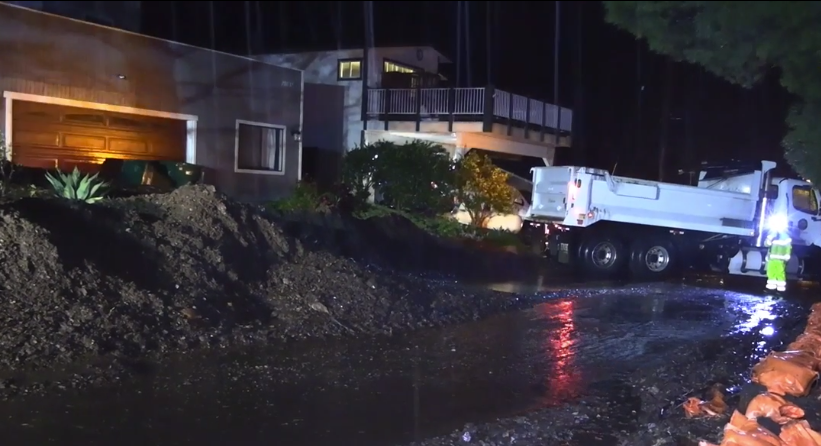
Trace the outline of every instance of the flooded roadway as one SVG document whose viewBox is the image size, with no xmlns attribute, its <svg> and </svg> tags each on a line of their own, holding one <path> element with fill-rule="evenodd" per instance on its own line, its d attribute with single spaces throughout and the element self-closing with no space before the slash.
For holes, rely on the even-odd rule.
<svg viewBox="0 0 821 446">
<path fill-rule="evenodd" d="M 775 302 L 770 297 L 668 284 L 627 288 L 586 292 L 577 296 L 548 299 L 530 310 L 502 315 L 474 323 L 392 337 L 308 342 L 281 348 L 257 349 L 179 358 L 160 365 L 146 366 L 139 377 L 120 388 L 92 389 L 78 393 L 66 392 L 44 397 L 22 397 L 0 404 L 0 437 L 4 446 L 54 445 L 220 445 L 310 445 L 355 444 L 359 446 L 401 444 L 451 432 L 469 422 L 482 422 L 567 403 L 594 394 L 635 413 L 638 401 L 618 378 L 639 366 L 668 361 L 667 352 L 684 345 L 718 339 L 736 331 L 760 332 L 761 350 L 779 343 L 783 326 L 798 326 L 807 305 L 795 300 Z"/>
</svg>

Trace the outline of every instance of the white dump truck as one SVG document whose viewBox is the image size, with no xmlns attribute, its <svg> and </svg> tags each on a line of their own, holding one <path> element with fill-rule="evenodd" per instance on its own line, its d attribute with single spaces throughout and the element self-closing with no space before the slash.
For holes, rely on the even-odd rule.
<svg viewBox="0 0 821 446">
<path fill-rule="evenodd" d="M 661 279 L 683 268 L 708 268 L 718 272 L 759 277 L 765 276 L 766 235 L 772 230 L 788 231 L 793 241 L 793 256 L 786 267 L 790 278 L 806 277 L 814 271 L 813 259 L 821 250 L 821 216 L 819 212 L 819 192 L 806 180 L 774 177 L 775 162 L 764 161 L 754 164 L 702 165 L 697 186 L 651 181 L 614 176 L 604 170 L 579 166 L 536 167 L 532 169 L 533 187 L 532 204 L 524 214 L 526 220 L 549 224 L 548 252 L 560 262 L 577 265 L 590 275 L 609 279 L 628 272 L 633 278 Z"/>
</svg>

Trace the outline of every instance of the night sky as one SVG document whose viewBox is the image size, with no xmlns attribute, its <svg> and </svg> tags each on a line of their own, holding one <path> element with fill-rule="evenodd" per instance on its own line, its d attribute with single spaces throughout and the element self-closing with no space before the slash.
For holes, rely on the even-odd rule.
<svg viewBox="0 0 821 446">
<path fill-rule="evenodd" d="M 454 82 L 461 71 L 460 86 L 482 86 L 489 83 L 505 90 L 574 108 L 574 146 L 566 161 L 611 169 L 618 162 L 617 174 L 657 179 L 662 130 L 665 77 L 671 75 L 666 180 L 677 180 L 674 172 L 685 165 L 705 160 L 720 161 L 731 159 L 773 159 L 783 165 L 780 141 L 785 131 L 783 122 L 789 100 L 774 76 L 756 89 L 746 90 L 729 84 L 689 64 L 673 63 L 668 71 L 668 59 L 648 52 L 646 46 L 631 35 L 603 22 L 604 10 L 601 2 L 560 2 L 560 28 L 559 99 L 553 97 L 555 2 L 518 1 L 461 2 L 467 11 L 461 30 L 466 41 L 461 51 L 457 51 L 457 2 L 447 1 L 373 1 L 375 46 L 431 45 L 460 64 L 441 68 Z M 364 2 L 348 1 L 286 2 L 229 1 L 143 2 L 145 33 L 164 38 L 238 54 L 364 47 Z"/>
</svg>

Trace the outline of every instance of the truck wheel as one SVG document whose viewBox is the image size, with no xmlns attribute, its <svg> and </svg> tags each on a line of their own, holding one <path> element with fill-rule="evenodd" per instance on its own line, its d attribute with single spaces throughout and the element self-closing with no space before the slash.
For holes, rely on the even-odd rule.
<svg viewBox="0 0 821 446">
<path fill-rule="evenodd" d="M 610 279 L 614 278 L 622 271 L 627 259 L 627 252 L 624 245 L 621 241 L 609 234 L 603 233 L 589 235 L 582 243 L 579 250 L 579 256 L 585 273 L 589 276 L 599 279 Z"/>
<path fill-rule="evenodd" d="M 678 258 L 678 253 L 673 244 L 669 241 L 662 238 L 654 238 L 656 237 L 645 240 L 638 240 L 632 243 L 630 257 L 629 268 L 633 278 L 641 280 L 661 280 L 670 276 L 675 269 Z"/>
</svg>

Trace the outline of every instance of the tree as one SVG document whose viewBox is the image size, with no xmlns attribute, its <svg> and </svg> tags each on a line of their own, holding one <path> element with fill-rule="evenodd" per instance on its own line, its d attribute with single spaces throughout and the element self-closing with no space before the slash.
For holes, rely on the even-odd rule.
<svg viewBox="0 0 821 446">
<path fill-rule="evenodd" d="M 667 55 L 678 61 L 684 61 L 700 65 L 710 72 L 739 85 L 749 88 L 771 73 L 779 72 L 782 85 L 797 98 L 787 118 L 789 131 L 783 141 L 786 159 L 798 173 L 818 184 L 821 180 L 821 132 L 816 127 L 821 118 L 821 78 L 817 75 L 818 55 L 821 50 L 821 27 L 816 26 L 821 18 L 821 2 L 785 1 L 740 2 L 736 1 L 605 1 L 606 19 L 611 23 L 641 38 L 645 38 L 651 50 Z"/>
<path fill-rule="evenodd" d="M 483 228 L 493 213 L 506 213 L 512 211 L 515 197 L 513 188 L 507 183 L 508 174 L 494 165 L 488 157 L 476 152 L 469 152 L 460 162 L 457 173 L 457 200 L 464 205 L 473 225 Z"/>
</svg>

